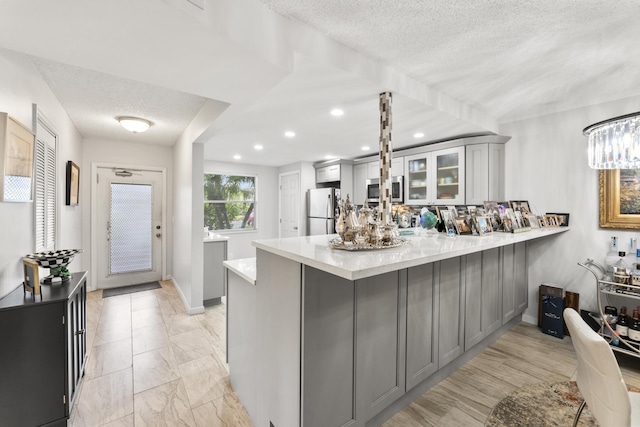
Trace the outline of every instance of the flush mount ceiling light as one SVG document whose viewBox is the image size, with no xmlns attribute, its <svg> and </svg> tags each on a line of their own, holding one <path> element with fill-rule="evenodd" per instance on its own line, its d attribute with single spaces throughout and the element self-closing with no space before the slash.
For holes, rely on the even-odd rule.
<svg viewBox="0 0 640 427">
<path fill-rule="evenodd" d="M 127 130 L 134 133 L 139 133 L 144 132 L 149 129 L 152 124 L 149 120 L 133 117 L 118 117 L 118 120 L 123 127 Z"/>
<path fill-rule="evenodd" d="M 582 133 L 588 137 L 588 147 L 589 167 L 596 169 L 640 169 L 640 111 L 596 123 L 585 128 Z"/>
</svg>

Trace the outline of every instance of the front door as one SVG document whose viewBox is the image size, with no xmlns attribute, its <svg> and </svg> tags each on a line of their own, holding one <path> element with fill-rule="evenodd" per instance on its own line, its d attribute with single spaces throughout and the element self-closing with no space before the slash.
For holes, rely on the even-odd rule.
<svg viewBox="0 0 640 427">
<path fill-rule="evenodd" d="M 99 167 L 97 193 L 98 269 L 97 288 L 110 288 L 161 280 L 162 276 L 161 254 L 163 233 L 162 226 L 162 173 L 158 171 L 137 171 Z"/>
<path fill-rule="evenodd" d="M 299 172 L 280 175 L 280 238 L 291 237 L 299 237 L 299 213 L 300 193 L 299 189 L 300 185 L 300 176 Z"/>
</svg>

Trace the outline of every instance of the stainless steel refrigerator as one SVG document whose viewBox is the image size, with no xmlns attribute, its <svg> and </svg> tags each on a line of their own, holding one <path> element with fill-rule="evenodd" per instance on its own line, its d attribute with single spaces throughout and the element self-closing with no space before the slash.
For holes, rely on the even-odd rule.
<svg viewBox="0 0 640 427">
<path fill-rule="evenodd" d="M 308 190 L 307 199 L 307 235 L 312 236 L 312 235 L 335 234 L 335 220 L 338 208 L 338 204 L 340 197 L 340 188 L 321 188 L 319 189 L 312 189 Z"/>
</svg>

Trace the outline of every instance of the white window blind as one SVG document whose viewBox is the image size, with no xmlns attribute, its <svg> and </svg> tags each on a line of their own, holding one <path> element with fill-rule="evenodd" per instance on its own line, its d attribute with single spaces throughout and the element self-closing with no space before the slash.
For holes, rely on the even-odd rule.
<svg viewBox="0 0 640 427">
<path fill-rule="evenodd" d="M 37 252 L 55 249 L 56 233 L 56 148 L 57 136 L 43 123 L 38 119 L 35 154 L 35 180 L 34 184 L 35 188 L 34 206 L 35 232 L 35 244 Z"/>
</svg>

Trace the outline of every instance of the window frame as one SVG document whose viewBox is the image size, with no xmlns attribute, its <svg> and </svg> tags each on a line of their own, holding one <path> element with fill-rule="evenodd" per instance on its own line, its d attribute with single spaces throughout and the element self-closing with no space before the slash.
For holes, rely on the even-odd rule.
<svg viewBox="0 0 640 427">
<path fill-rule="evenodd" d="M 214 200 L 204 199 L 203 208 L 208 204 L 246 203 L 253 203 L 253 211 L 254 215 L 253 228 L 210 229 L 217 233 L 249 233 L 258 231 L 258 175 L 256 174 L 232 172 L 204 172 L 203 179 L 203 193 L 204 191 L 204 184 L 206 181 L 206 175 L 216 175 L 238 177 L 249 177 L 254 179 L 254 198 L 246 200 Z"/>
<path fill-rule="evenodd" d="M 54 250 L 58 247 L 59 227 L 59 184 L 58 173 L 60 169 L 58 164 L 59 144 L 59 134 L 34 103 L 33 108 L 33 127 L 35 136 L 34 157 L 33 207 L 34 241 L 35 252 L 50 251 Z M 37 169 L 41 159 L 44 170 L 44 187 L 41 197 L 44 211 L 42 222 L 38 221 L 38 188 Z M 39 159 L 38 147 L 42 147 L 42 154 L 45 158 Z M 43 138 L 43 132 L 49 133 L 48 138 Z M 37 238 L 41 229 L 42 241 Z M 53 144 L 46 141 L 53 137 Z M 52 155 L 53 159 L 48 157 Z"/>
</svg>

